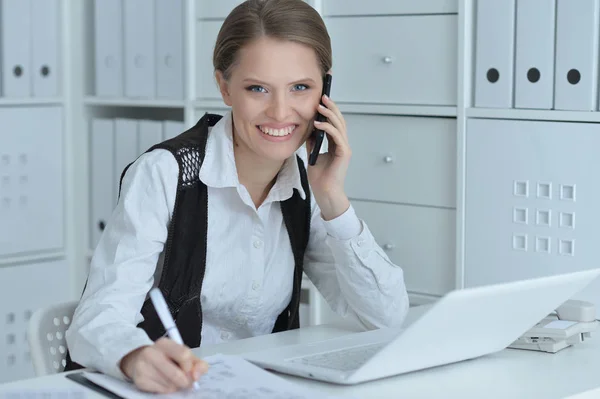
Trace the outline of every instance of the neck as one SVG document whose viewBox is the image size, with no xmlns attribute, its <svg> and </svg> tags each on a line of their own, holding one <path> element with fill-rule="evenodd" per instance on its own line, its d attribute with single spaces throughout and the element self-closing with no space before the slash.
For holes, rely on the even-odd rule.
<svg viewBox="0 0 600 399">
<path fill-rule="evenodd" d="M 236 141 L 234 136 L 234 155 L 239 182 L 246 187 L 257 209 L 263 203 L 272 187 L 275 183 L 277 176 L 284 162 L 276 162 L 259 157 L 249 151 Z"/>
</svg>

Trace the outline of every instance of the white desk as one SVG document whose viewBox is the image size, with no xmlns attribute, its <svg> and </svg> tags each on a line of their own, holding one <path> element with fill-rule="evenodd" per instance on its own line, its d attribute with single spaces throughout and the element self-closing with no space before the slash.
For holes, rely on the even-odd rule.
<svg viewBox="0 0 600 399">
<path fill-rule="evenodd" d="M 554 354 L 508 349 L 495 354 L 476 359 L 348 387 L 324 383 L 283 375 L 282 377 L 315 390 L 343 396 L 346 392 L 358 398 L 508 398 L 512 399 L 521 398 L 564 398 L 600 387 L 600 334 L 592 336 L 589 341 Z M 232 354 L 299 343 L 307 343 L 351 333 L 356 327 L 340 324 L 333 324 L 307 328 L 216 345 L 196 350 L 197 355 L 206 356 L 217 353 Z M 0 385 L 0 397 L 5 393 L 36 389 L 52 391 L 80 389 L 79 385 L 59 375 L 36 378 Z M 407 324 L 415 319 L 426 307 L 411 308 Z M 106 399 L 91 391 L 87 391 L 86 399 Z M 600 397 L 591 393 L 576 397 L 578 399 Z"/>
</svg>

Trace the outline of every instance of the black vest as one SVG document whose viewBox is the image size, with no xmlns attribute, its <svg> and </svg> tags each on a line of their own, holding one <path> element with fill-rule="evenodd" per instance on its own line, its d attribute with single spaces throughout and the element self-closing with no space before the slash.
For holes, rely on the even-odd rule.
<svg viewBox="0 0 600 399">
<path fill-rule="evenodd" d="M 221 119 L 221 115 L 205 114 L 195 126 L 176 137 L 151 147 L 147 152 L 157 149 L 169 150 L 178 162 L 179 170 L 176 198 L 164 251 L 163 267 L 158 286 L 163 294 L 185 344 L 191 348 L 199 347 L 201 343 L 202 315 L 200 296 L 206 265 L 208 203 L 207 186 L 199 180 L 200 167 L 204 159 L 209 126 L 213 126 Z M 292 296 L 289 304 L 278 317 L 273 328 L 273 332 L 299 328 L 299 309 L 304 255 L 309 236 L 311 212 L 310 194 L 307 176 L 303 161 L 298 156 L 298 161 L 302 187 L 306 194 L 306 199 L 302 199 L 296 189 L 291 198 L 281 203 L 281 210 L 289 237 L 295 261 Z M 156 340 L 166 333 L 148 297 L 144 303 L 141 310 L 144 319 L 138 326 L 144 330 L 152 340 Z M 72 361 L 67 352 L 67 365 L 64 370 L 70 370 L 81 367 Z M 121 174 L 121 183 L 125 173 L 131 164 Z"/>
</svg>

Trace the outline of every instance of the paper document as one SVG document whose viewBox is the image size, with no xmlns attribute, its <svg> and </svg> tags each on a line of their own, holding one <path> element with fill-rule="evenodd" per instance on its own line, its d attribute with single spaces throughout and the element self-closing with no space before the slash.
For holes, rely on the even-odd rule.
<svg viewBox="0 0 600 399">
<path fill-rule="evenodd" d="M 240 357 L 227 355 L 214 355 L 203 359 L 209 364 L 209 371 L 198 380 L 200 389 L 182 391 L 171 394 L 151 394 L 139 390 L 132 384 L 103 374 L 93 373 L 85 373 L 85 377 L 91 381 L 118 395 L 128 399 L 144 399 L 153 398 L 176 399 L 248 399 L 252 398 L 271 399 L 306 399 L 321 398 L 334 399 L 328 395 L 319 396 L 318 391 L 300 386 L 262 369 Z"/>
</svg>

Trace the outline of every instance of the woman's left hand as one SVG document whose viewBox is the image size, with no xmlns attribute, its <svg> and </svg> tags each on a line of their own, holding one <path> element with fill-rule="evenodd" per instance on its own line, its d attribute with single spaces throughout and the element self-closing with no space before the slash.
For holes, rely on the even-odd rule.
<svg viewBox="0 0 600 399">
<path fill-rule="evenodd" d="M 329 121 L 319 123 L 315 120 L 315 129 L 322 129 L 328 136 L 328 152 L 319 154 L 315 165 L 308 165 L 308 176 L 311 187 L 324 219 L 329 220 L 336 218 L 347 210 L 350 204 L 344 189 L 344 183 L 351 156 L 351 151 L 348 139 L 345 119 L 336 104 L 326 95 L 322 99 L 325 106 L 319 105 L 318 112 L 325 116 Z M 314 145 L 314 139 L 312 135 L 307 142 L 307 150 L 309 155 Z"/>
</svg>

